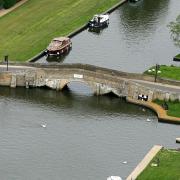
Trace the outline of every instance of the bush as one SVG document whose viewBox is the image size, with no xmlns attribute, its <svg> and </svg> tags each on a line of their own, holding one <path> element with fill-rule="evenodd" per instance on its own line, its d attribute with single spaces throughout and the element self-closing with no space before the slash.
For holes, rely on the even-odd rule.
<svg viewBox="0 0 180 180">
<path fill-rule="evenodd" d="M 3 0 L 4 2 L 3 6 L 6 10 L 7 9 L 13 6 L 17 1 L 15 0 Z"/>
<path fill-rule="evenodd" d="M 0 9 L 3 5 L 4 0 L 0 0 Z"/>
</svg>

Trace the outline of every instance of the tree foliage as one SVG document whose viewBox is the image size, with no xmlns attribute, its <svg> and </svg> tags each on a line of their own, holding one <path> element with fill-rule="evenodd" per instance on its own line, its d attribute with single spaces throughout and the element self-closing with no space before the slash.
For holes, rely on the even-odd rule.
<svg viewBox="0 0 180 180">
<path fill-rule="evenodd" d="M 180 14 L 176 19 L 176 21 L 172 22 L 169 23 L 168 27 L 170 28 L 171 36 L 174 41 L 175 45 L 178 45 L 176 46 L 180 47 Z"/>
<path fill-rule="evenodd" d="M 0 6 L 2 6 L 6 9 L 7 9 L 13 6 L 17 1 L 18 0 L 0 0 Z"/>
<path fill-rule="evenodd" d="M 0 1 L 0 9 L 3 5 L 3 2 L 5 1 L 1 0 Z"/>
<path fill-rule="evenodd" d="M 5 9 L 7 9 L 13 6 L 16 2 L 16 0 L 4 0 L 4 5 L 3 5 Z"/>
</svg>

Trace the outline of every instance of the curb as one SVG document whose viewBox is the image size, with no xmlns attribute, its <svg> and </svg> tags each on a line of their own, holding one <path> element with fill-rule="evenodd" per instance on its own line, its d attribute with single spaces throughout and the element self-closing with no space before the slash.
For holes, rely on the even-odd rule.
<svg viewBox="0 0 180 180">
<path fill-rule="evenodd" d="M 151 161 L 163 147 L 159 145 L 155 145 L 147 154 L 143 159 L 137 166 L 133 171 L 127 178 L 126 180 L 135 180 L 142 172 L 148 165 Z"/>
<path fill-rule="evenodd" d="M 127 102 L 141 106 L 143 106 L 148 108 L 152 110 L 156 113 L 158 117 L 158 121 L 161 122 L 169 123 L 174 124 L 180 124 L 180 118 L 171 116 L 168 116 L 167 113 L 161 106 L 149 101 L 145 101 L 135 100 L 129 97 L 127 97 L 126 100 Z"/>
</svg>

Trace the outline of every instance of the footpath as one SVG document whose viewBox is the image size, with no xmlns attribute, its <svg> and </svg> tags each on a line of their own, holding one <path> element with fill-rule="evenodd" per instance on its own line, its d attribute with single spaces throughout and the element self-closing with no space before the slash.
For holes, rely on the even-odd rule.
<svg viewBox="0 0 180 180">
<path fill-rule="evenodd" d="M 17 3 L 12 7 L 8 9 L 4 9 L 0 10 L 0 17 L 1 17 L 9 13 L 17 8 L 28 1 L 29 0 L 22 0 Z"/>
<path fill-rule="evenodd" d="M 127 102 L 135 104 L 142 106 L 144 106 L 151 109 L 157 113 L 158 119 L 160 121 L 170 123 L 180 124 L 180 118 L 176 117 L 170 116 L 167 115 L 167 111 L 165 110 L 159 105 L 155 103 L 148 101 L 144 101 L 132 99 L 133 98 L 128 97 L 127 100 Z"/>
<path fill-rule="evenodd" d="M 137 166 L 133 171 L 127 178 L 126 180 L 135 180 L 140 174 L 148 165 L 151 161 L 162 148 L 163 147 L 159 145 L 155 145 L 148 153 L 144 158 Z"/>
</svg>

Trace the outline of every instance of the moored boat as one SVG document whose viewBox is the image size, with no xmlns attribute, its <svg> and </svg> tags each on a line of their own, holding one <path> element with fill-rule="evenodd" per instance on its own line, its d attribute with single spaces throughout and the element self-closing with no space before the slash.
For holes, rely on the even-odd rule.
<svg viewBox="0 0 180 180">
<path fill-rule="evenodd" d="M 104 14 L 100 14 L 98 15 L 94 15 L 94 17 L 89 21 L 88 26 L 90 28 L 103 28 L 108 26 L 109 24 L 109 15 L 108 14 L 102 15 Z"/>
<path fill-rule="evenodd" d="M 69 50 L 70 50 L 72 46 L 72 42 L 71 42 L 70 38 L 66 37 L 56 37 L 58 38 L 54 38 L 49 45 L 46 50 L 47 55 L 53 55 L 58 56 L 63 54 L 69 52 Z"/>
</svg>

